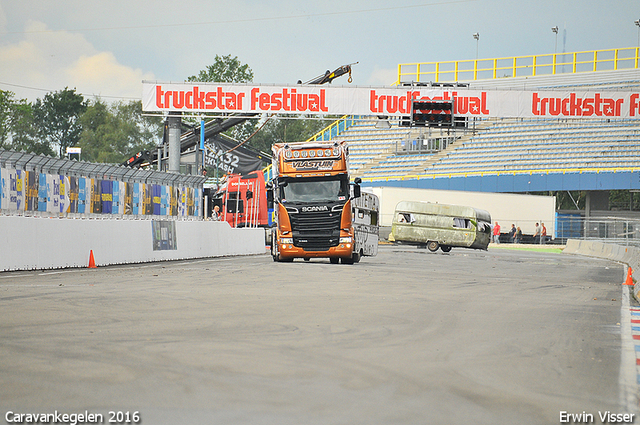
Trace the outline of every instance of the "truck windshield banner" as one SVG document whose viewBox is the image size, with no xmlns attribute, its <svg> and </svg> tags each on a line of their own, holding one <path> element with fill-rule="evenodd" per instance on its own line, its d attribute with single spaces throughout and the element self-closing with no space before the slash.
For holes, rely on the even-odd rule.
<svg viewBox="0 0 640 425">
<path fill-rule="evenodd" d="M 453 100 L 455 116 L 510 117 L 585 117 L 640 118 L 640 93 L 625 91 L 538 91 L 470 90 L 462 88 L 443 89 L 410 87 L 387 88 L 296 85 L 287 86 L 205 83 L 169 83 L 143 82 L 143 110 L 149 112 L 181 111 L 187 113 L 245 113 L 250 114 L 263 113 L 410 116 L 413 100 Z"/>
</svg>

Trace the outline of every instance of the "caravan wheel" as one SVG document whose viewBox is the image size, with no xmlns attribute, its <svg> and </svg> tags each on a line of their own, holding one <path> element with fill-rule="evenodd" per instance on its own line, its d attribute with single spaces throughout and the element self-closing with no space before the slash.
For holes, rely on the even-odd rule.
<svg viewBox="0 0 640 425">
<path fill-rule="evenodd" d="M 443 245 L 440 247 L 443 252 L 447 253 L 451 251 L 451 246 L 445 246 Z"/>
<path fill-rule="evenodd" d="M 431 252 L 435 252 L 437 251 L 439 247 L 439 243 L 435 241 L 429 241 L 427 245 L 427 247 Z"/>
</svg>

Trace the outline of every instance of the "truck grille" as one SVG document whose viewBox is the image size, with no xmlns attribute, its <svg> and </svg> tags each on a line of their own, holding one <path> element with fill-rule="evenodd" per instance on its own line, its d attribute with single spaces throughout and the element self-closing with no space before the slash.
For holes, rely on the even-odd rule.
<svg viewBox="0 0 640 425">
<path fill-rule="evenodd" d="M 319 212 L 307 212 L 289 213 L 292 230 L 294 245 L 308 251 L 326 251 L 331 247 L 339 245 L 340 230 L 339 229 L 341 216 L 341 212 L 323 211 Z"/>
</svg>

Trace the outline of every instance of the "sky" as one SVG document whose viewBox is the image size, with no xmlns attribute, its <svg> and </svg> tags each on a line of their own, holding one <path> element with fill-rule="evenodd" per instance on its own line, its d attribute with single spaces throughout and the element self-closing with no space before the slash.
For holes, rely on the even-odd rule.
<svg viewBox="0 0 640 425">
<path fill-rule="evenodd" d="M 520 56 L 555 53 L 557 36 L 550 29 L 558 25 L 557 52 L 567 52 L 634 47 L 638 45 L 639 27 L 633 22 L 640 17 L 640 0 L 402 0 L 392 1 L 374 0 L 324 1 L 286 0 L 0 0 L 0 90 L 12 91 L 16 98 L 32 101 L 69 86 L 89 98 L 99 97 L 107 101 L 141 99 L 142 81 L 181 82 L 213 63 L 216 55 L 234 55 L 253 70 L 255 83 L 289 84 L 307 80 L 343 65 L 354 63 L 351 84 L 361 86 L 386 86 L 396 81 L 398 63 L 431 62 L 483 58 Z M 348 85 L 345 75 L 334 81 L 334 85 Z M 479 32 L 478 42 L 472 37 Z"/>
</svg>

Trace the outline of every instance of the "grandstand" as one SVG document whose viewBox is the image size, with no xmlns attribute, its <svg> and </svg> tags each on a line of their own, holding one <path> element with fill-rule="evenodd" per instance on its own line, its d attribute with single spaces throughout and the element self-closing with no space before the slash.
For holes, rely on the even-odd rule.
<svg viewBox="0 0 640 425">
<path fill-rule="evenodd" d="M 586 185 L 577 177 L 573 179 L 554 179 L 552 184 L 531 185 L 531 178 L 526 186 L 516 184 L 496 185 L 487 190 L 487 184 L 451 183 L 424 183 L 448 177 L 466 178 L 505 174 L 558 174 L 565 176 L 587 173 L 640 172 L 640 120 L 622 119 L 501 119 L 471 120 L 467 131 L 401 127 L 397 119 L 386 120 L 379 117 L 345 117 L 340 131 L 333 136 L 350 142 L 351 164 L 355 175 L 372 184 L 395 184 L 399 181 L 422 180 L 416 187 L 496 191 L 526 192 L 532 190 L 604 190 L 621 188 L 634 189 L 617 182 L 604 188 L 601 183 Z M 398 84 L 404 81 L 423 82 L 427 79 L 441 84 L 445 81 L 461 81 L 451 78 L 467 76 L 469 88 L 487 90 L 618 90 L 633 91 L 640 90 L 640 69 L 638 65 L 638 48 L 512 58 L 485 59 L 452 63 L 402 64 L 398 66 Z M 465 70 L 455 73 L 446 69 Z"/>
</svg>

